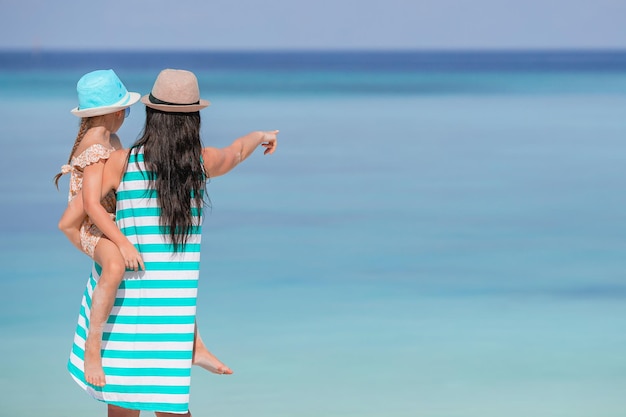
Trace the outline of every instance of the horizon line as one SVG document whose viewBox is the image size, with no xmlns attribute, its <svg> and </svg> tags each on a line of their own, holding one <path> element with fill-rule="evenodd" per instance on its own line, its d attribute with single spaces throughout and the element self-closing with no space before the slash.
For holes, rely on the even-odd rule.
<svg viewBox="0 0 626 417">
<path fill-rule="evenodd" d="M 7 48 L 0 47 L 0 53 L 30 53 L 34 54 L 43 53 L 166 53 L 170 54 L 177 53 L 213 53 L 218 54 L 222 53 L 265 54 L 327 53 L 382 53 L 450 53 L 461 54 L 466 53 L 470 54 L 477 53 L 517 53 L 521 54 L 528 53 L 626 53 L 626 48 L 592 48 L 574 47 L 552 48 L 303 48 L 299 49 L 295 48 L 259 48 L 253 49 L 235 48 L 231 49 L 219 48 L 213 49 L 201 48 L 112 48 Z"/>
</svg>

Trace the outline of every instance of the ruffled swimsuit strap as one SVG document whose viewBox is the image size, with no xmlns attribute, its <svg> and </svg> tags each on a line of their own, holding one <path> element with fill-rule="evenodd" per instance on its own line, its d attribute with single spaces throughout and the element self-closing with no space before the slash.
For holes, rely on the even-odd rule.
<svg viewBox="0 0 626 417">
<path fill-rule="evenodd" d="M 75 157 L 72 158 L 70 165 L 71 165 L 70 170 L 77 168 L 83 169 L 87 166 L 109 158 L 111 154 L 116 149 L 107 147 L 101 144 L 94 144 L 85 149 L 84 151 Z M 63 169 L 66 165 L 61 168 Z"/>
</svg>

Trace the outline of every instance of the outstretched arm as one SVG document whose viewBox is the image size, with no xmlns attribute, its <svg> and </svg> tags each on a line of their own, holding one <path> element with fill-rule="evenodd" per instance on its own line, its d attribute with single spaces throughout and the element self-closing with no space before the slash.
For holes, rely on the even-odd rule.
<svg viewBox="0 0 626 417">
<path fill-rule="evenodd" d="M 253 153 L 258 146 L 266 147 L 264 154 L 273 154 L 277 145 L 277 138 L 278 130 L 272 131 L 258 131 L 252 132 L 235 140 L 232 144 L 224 148 L 218 148 L 208 147 L 203 149 L 204 168 L 210 177 L 216 177 L 227 173 Z"/>
</svg>

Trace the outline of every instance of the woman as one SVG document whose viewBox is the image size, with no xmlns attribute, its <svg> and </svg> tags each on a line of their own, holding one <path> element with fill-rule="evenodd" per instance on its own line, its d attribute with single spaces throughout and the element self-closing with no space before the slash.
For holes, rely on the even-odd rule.
<svg viewBox="0 0 626 417">
<path fill-rule="evenodd" d="M 203 199 L 207 178 L 225 174 L 246 158 L 259 146 L 265 147 L 265 154 L 272 154 L 276 148 L 278 131 L 251 133 L 236 140 L 226 148 L 202 148 L 200 137 L 200 109 L 207 107 L 209 102 L 200 98 L 196 76 L 188 71 L 167 69 L 159 73 L 150 95 L 141 98 L 146 107 L 146 123 L 142 137 L 129 149 L 113 152 L 105 165 L 102 188 L 103 194 L 113 190 L 117 193 L 117 222 L 124 235 L 137 247 L 143 258 L 145 270 L 127 271 L 118 291 L 112 313 L 103 333 L 102 360 L 108 383 L 102 388 L 85 383 L 82 359 L 85 335 L 88 331 L 90 296 L 101 271 L 95 266 L 87 286 L 69 364 L 70 372 L 80 386 L 96 398 L 107 403 L 109 417 L 126 416 L 139 417 L 139 410 L 155 411 L 158 417 L 173 414 L 191 416 L 188 409 L 190 376 L 193 354 L 197 285 L 199 270 Z"/>
</svg>

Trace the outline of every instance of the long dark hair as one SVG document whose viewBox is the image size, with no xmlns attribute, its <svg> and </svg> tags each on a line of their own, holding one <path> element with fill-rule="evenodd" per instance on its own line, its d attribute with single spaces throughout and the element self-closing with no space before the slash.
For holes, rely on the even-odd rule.
<svg viewBox="0 0 626 417">
<path fill-rule="evenodd" d="M 161 210 L 160 221 L 161 227 L 168 229 L 175 253 L 182 250 L 192 232 L 193 227 L 200 224 L 204 200 L 207 176 L 204 170 L 202 159 L 202 144 L 200 136 L 200 112 L 182 113 L 165 112 L 146 107 L 146 121 L 142 135 L 131 148 L 130 155 L 143 146 L 144 163 L 147 171 L 154 173 L 150 178 L 150 184 L 157 192 L 157 201 Z"/>
</svg>

